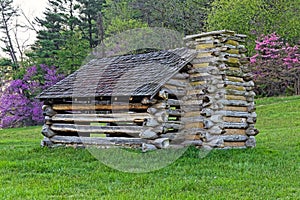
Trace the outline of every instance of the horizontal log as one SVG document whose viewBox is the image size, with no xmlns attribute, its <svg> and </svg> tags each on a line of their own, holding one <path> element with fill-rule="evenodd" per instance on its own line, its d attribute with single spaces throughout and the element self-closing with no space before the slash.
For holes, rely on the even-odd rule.
<svg viewBox="0 0 300 200">
<path fill-rule="evenodd" d="M 187 93 L 187 95 L 205 95 L 205 93 L 203 89 L 199 90 L 197 90 L 191 89 L 193 90 L 188 90 Z"/>
<path fill-rule="evenodd" d="M 181 122 L 176 122 L 178 123 L 174 122 L 166 122 L 168 123 L 164 123 L 163 126 L 168 129 L 174 129 L 178 130 L 183 128 L 183 126 Z"/>
<path fill-rule="evenodd" d="M 240 100 L 247 101 L 248 98 L 244 96 L 234 95 L 225 95 L 225 99 L 230 100 Z"/>
<path fill-rule="evenodd" d="M 121 105 L 123 104 L 102 105 L 93 105 L 75 104 L 57 104 L 53 105 L 53 111 L 60 111 L 79 110 L 147 110 L 149 106 L 140 104 L 127 104 Z"/>
<path fill-rule="evenodd" d="M 204 123 L 202 122 L 192 122 L 194 123 L 185 124 L 184 127 L 186 129 L 196 128 L 200 128 L 200 129 L 204 128 Z"/>
<path fill-rule="evenodd" d="M 142 122 L 146 120 L 146 119 L 150 119 L 155 118 L 151 115 L 146 113 L 111 113 L 109 114 L 57 114 L 51 118 L 51 121 L 56 122 L 60 121 L 63 122 L 105 122 L 109 123 L 126 122 Z"/>
<path fill-rule="evenodd" d="M 133 134 L 139 133 L 141 132 L 143 128 L 139 126 L 93 126 L 85 125 L 65 124 L 52 124 L 54 125 L 50 126 L 50 129 L 54 131 L 66 132 L 70 132 L 89 133 L 102 133 L 106 134 L 113 133 L 118 133 Z"/>
<path fill-rule="evenodd" d="M 208 141 L 203 142 L 203 146 L 207 148 L 211 148 L 209 147 L 216 148 L 223 148 L 224 146 L 224 140 L 218 137 L 214 138 L 216 139 L 212 139 Z"/>
<path fill-rule="evenodd" d="M 167 104 L 171 106 L 180 106 L 181 105 L 181 101 L 179 100 L 172 99 L 168 99 Z"/>
<path fill-rule="evenodd" d="M 193 140 L 191 141 L 195 140 L 199 140 L 204 139 L 200 136 L 202 135 L 184 135 L 185 142 L 186 141 L 190 141 Z"/>
<path fill-rule="evenodd" d="M 231 76 L 227 76 L 226 79 L 227 80 L 233 82 L 242 82 L 243 83 L 244 82 L 243 78 Z"/>
<path fill-rule="evenodd" d="M 246 129 L 225 129 L 225 134 L 223 135 L 246 135 Z"/>
<path fill-rule="evenodd" d="M 225 130 L 218 125 L 215 125 L 209 129 L 210 136 L 211 135 L 221 135 L 225 133 Z"/>
<path fill-rule="evenodd" d="M 234 70 L 228 70 L 224 72 L 226 73 L 225 74 L 229 76 L 240 77 L 240 78 L 244 78 L 244 81 L 246 77 L 251 76 L 249 75 L 248 75 L 240 71 Z M 252 80 L 252 75 L 251 78 L 245 80 Z"/>
<path fill-rule="evenodd" d="M 246 101 L 238 100 L 220 100 L 216 103 L 220 103 L 224 105 L 225 106 L 236 106 L 247 107 L 251 105 L 252 104 Z"/>
<path fill-rule="evenodd" d="M 202 87 L 200 86 L 204 86 L 204 88 L 207 84 L 207 82 L 205 81 L 195 81 L 197 82 L 192 82 L 190 83 L 192 87 L 192 88 L 197 89 L 197 86 Z"/>
<path fill-rule="evenodd" d="M 164 109 L 168 107 L 167 103 L 164 101 L 163 102 L 159 102 L 151 106 L 150 108 L 154 108 L 159 110 L 160 109 Z"/>
<path fill-rule="evenodd" d="M 148 128 L 150 129 L 144 130 L 139 134 L 140 139 L 141 138 L 146 139 L 154 139 L 158 138 L 158 137 L 157 133 L 152 130 L 154 129 Z"/>
<path fill-rule="evenodd" d="M 227 148 L 225 147 L 236 148 L 246 148 L 246 146 L 245 142 L 224 142 L 224 147 Z"/>
<path fill-rule="evenodd" d="M 226 111 L 234 111 L 247 112 L 248 111 L 248 107 L 233 106 L 225 106 L 224 109 Z"/>
<path fill-rule="evenodd" d="M 235 123 L 225 122 L 222 124 L 222 128 L 237 128 L 244 129 L 248 127 L 249 126 L 248 123 Z"/>
<path fill-rule="evenodd" d="M 208 43 L 213 43 L 214 37 L 212 36 L 204 36 L 206 35 L 202 36 L 198 38 L 195 39 L 196 42 L 203 42 L 203 40 L 206 44 L 208 40 L 210 42 Z M 189 36 L 185 37 L 187 38 L 183 38 L 185 39 L 189 39 Z"/>
<path fill-rule="evenodd" d="M 173 78 L 178 79 L 185 79 L 189 78 L 190 75 L 187 73 L 178 73 L 174 75 Z"/>
<path fill-rule="evenodd" d="M 203 105 L 183 105 L 182 104 L 181 109 L 184 113 L 193 112 L 198 112 L 196 111 L 200 112 L 201 109 L 202 111 Z"/>
<path fill-rule="evenodd" d="M 190 117 L 183 117 L 182 116 L 181 121 L 187 124 L 189 123 L 198 122 L 203 122 L 205 118 L 206 117 L 204 117 L 200 115 L 196 116 Z"/>
<path fill-rule="evenodd" d="M 203 100 L 181 100 L 169 99 L 167 102 L 168 105 L 173 106 L 181 106 L 196 105 L 201 105 L 203 102 Z"/>
<path fill-rule="evenodd" d="M 213 115 L 214 111 L 213 110 L 208 108 L 205 108 L 203 109 L 199 112 L 195 112 L 198 113 L 199 113 L 203 116 L 207 117 L 211 117 Z"/>
<path fill-rule="evenodd" d="M 183 115 L 185 117 L 196 117 L 201 115 L 201 112 L 199 111 L 194 111 L 190 112 L 184 112 Z"/>
<path fill-rule="evenodd" d="M 202 140 L 187 140 L 183 142 L 182 145 L 187 146 L 202 146 L 203 142 Z"/>
<path fill-rule="evenodd" d="M 210 73 L 210 75 L 212 71 L 217 71 L 218 69 L 217 67 L 213 66 L 206 66 L 202 64 L 197 64 L 199 65 L 195 66 L 196 67 L 188 72 L 193 74 L 196 73 Z"/>
<path fill-rule="evenodd" d="M 256 95 L 253 91 L 249 91 L 249 92 L 235 90 L 227 89 L 226 92 L 227 95 L 235 95 L 249 97 L 255 97 Z"/>
<path fill-rule="evenodd" d="M 116 137 L 105 137 L 107 138 L 85 137 L 59 136 L 55 136 L 51 138 L 50 141 L 54 143 L 67 144 L 78 144 L 93 145 L 106 146 L 125 145 L 141 145 L 147 141 L 145 140 L 140 138 L 136 138 Z"/>
<path fill-rule="evenodd" d="M 160 138 L 156 139 L 154 141 L 150 141 L 150 143 L 154 145 L 158 148 L 160 149 L 164 149 L 168 147 L 169 147 L 170 143 L 169 139 L 167 138 Z"/>
<path fill-rule="evenodd" d="M 169 94 L 177 96 L 184 96 L 186 93 L 186 89 L 184 88 L 179 88 L 175 86 L 169 85 L 163 85 L 165 86 L 161 89 L 164 90 Z"/>
<path fill-rule="evenodd" d="M 200 138 L 202 138 L 202 135 L 206 133 L 207 130 L 203 128 L 200 127 L 195 127 L 189 128 L 185 127 L 187 128 L 180 130 L 181 131 L 177 132 L 177 135 L 191 135 L 195 136 L 196 135 L 200 135 Z M 201 126 L 203 127 L 203 125 Z"/>
<path fill-rule="evenodd" d="M 217 60 L 217 57 L 211 55 L 211 56 L 204 57 L 198 58 L 192 60 L 191 63 L 192 64 L 194 65 L 195 64 L 208 63 L 206 62 L 210 63 L 208 62 L 213 62 Z"/>
<path fill-rule="evenodd" d="M 233 85 L 228 85 L 227 84 L 226 89 L 232 90 L 243 91 L 247 91 L 246 87 Z"/>
<path fill-rule="evenodd" d="M 144 97 L 141 102 L 144 106 L 145 105 L 154 104 L 158 102 L 158 100 L 156 99 L 149 99 L 148 97 Z"/>
<path fill-rule="evenodd" d="M 216 111 L 215 114 L 222 115 L 228 117 L 238 117 L 245 118 L 252 117 L 256 117 L 256 113 L 243 112 L 235 111 L 225 111 L 221 110 L 223 111 Z"/>
<path fill-rule="evenodd" d="M 240 86 L 245 87 L 254 87 L 255 85 L 253 81 L 245 82 L 239 82 L 225 81 L 225 84 L 228 85 Z"/>
<path fill-rule="evenodd" d="M 223 120 L 226 122 L 234 122 L 232 123 L 246 122 L 247 121 L 249 123 L 247 120 L 247 118 L 235 117 L 223 117 Z"/>
<path fill-rule="evenodd" d="M 165 84 L 168 85 L 169 85 L 177 87 L 184 89 L 185 88 L 189 85 L 189 82 L 186 80 L 172 79 L 171 79 Z"/>
<path fill-rule="evenodd" d="M 247 140 L 248 140 L 249 137 L 244 135 L 224 135 L 220 137 L 226 142 L 243 142 Z"/>
<path fill-rule="evenodd" d="M 183 112 L 182 111 L 178 109 L 174 110 L 169 109 L 167 112 L 169 116 L 174 116 L 179 117 L 183 115 Z"/>
<path fill-rule="evenodd" d="M 199 52 L 196 57 L 197 58 L 205 58 L 214 56 L 213 53 L 205 51 L 197 51 Z M 202 42 L 197 44 L 203 44 L 214 43 L 214 41 L 204 41 Z"/>
</svg>

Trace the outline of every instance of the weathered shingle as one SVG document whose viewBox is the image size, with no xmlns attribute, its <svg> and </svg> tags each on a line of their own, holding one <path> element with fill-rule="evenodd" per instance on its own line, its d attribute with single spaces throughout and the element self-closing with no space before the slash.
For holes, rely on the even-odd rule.
<svg viewBox="0 0 300 200">
<path fill-rule="evenodd" d="M 106 96 L 150 96 L 156 93 L 162 85 L 194 58 L 195 51 L 184 48 L 179 48 L 181 49 L 168 50 L 143 54 L 121 56 L 108 58 L 96 59 L 92 60 L 77 71 L 43 92 L 37 97 L 41 99 L 56 98 L 89 97 Z"/>
</svg>

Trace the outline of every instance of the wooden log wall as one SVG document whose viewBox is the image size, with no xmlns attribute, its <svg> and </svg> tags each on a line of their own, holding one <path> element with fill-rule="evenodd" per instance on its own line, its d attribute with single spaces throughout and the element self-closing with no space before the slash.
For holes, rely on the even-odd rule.
<svg viewBox="0 0 300 200">
<path fill-rule="evenodd" d="M 189 71 L 191 84 L 194 86 L 195 90 L 200 90 L 199 92 L 204 95 L 203 108 L 201 111 L 201 116 L 205 117 L 202 125 L 206 131 L 204 134 L 203 145 L 221 148 L 242 148 L 255 146 L 255 140 L 254 136 L 259 132 L 254 126 L 256 119 L 254 100 L 255 93 L 253 91 L 254 84 L 251 73 L 246 66 L 248 59 L 245 54 L 247 51 L 244 44 L 246 36 L 237 34 L 231 31 L 224 30 L 189 36 L 185 38 L 188 47 L 196 50 L 198 55 L 192 62 L 193 68 Z"/>
<path fill-rule="evenodd" d="M 181 114 L 174 110 L 170 113 L 168 101 L 169 100 L 167 92 L 164 87 L 151 101 L 149 97 L 121 99 L 114 97 L 107 98 L 103 101 L 99 100 L 81 99 L 82 100 L 74 99 L 56 99 L 48 100 L 43 107 L 45 118 L 45 123 L 41 132 L 45 137 L 41 144 L 44 146 L 55 146 L 59 145 L 77 147 L 94 145 L 103 148 L 109 148 L 118 146 L 133 147 L 138 147 L 143 149 L 143 151 L 152 150 L 155 148 L 167 148 L 169 145 L 169 139 L 166 137 L 162 137 L 162 135 L 179 128 L 181 124 L 176 121 L 169 121 L 169 115 L 174 116 Z"/>
</svg>

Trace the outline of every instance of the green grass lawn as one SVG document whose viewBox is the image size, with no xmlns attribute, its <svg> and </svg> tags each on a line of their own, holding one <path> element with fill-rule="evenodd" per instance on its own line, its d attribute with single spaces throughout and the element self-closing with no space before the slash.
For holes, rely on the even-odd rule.
<svg viewBox="0 0 300 200">
<path fill-rule="evenodd" d="M 138 173 L 134 174 L 117 171 L 106 166 L 93 157 L 88 150 L 80 149 L 63 148 L 49 149 L 40 147 L 40 141 L 42 137 L 40 133 L 40 127 L 35 127 L 5 130 L 0 130 L 0 199 L 143 199 L 252 199 L 300 199 L 300 113 L 300 97 L 290 97 L 286 98 L 269 98 L 257 100 L 257 111 L 258 117 L 257 128 L 261 131 L 257 138 L 257 147 L 253 149 L 235 150 L 213 150 L 204 158 L 200 159 L 198 149 L 191 148 L 175 162 L 160 170 L 148 173 Z"/>
</svg>

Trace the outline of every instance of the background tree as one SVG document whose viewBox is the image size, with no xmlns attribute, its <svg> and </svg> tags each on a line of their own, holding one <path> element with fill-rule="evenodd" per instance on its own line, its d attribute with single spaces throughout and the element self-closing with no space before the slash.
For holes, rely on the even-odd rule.
<svg viewBox="0 0 300 200">
<path fill-rule="evenodd" d="M 112 35 L 115 33 L 134 28 L 149 27 L 163 27 L 169 29 L 174 30 L 186 35 L 189 34 L 193 34 L 201 32 L 205 30 L 205 24 L 212 0 L 119 0 L 117 1 L 107 0 L 104 11 L 106 35 Z"/>
<path fill-rule="evenodd" d="M 1 38 L 1 40 L 4 44 L 4 47 L 1 49 L 5 52 L 8 53 L 13 63 L 13 68 L 15 71 L 18 67 L 18 61 L 15 49 L 13 43 L 13 39 L 11 35 L 11 30 L 13 26 L 13 22 L 16 16 L 18 15 L 17 8 L 13 7 L 12 2 L 13 4 L 13 0 L 0 0 L 0 28 L 4 34 L 4 37 Z"/>
<path fill-rule="evenodd" d="M 74 34 L 68 36 L 68 38 L 63 46 L 61 46 L 60 50 L 57 51 L 56 60 L 54 63 L 55 66 L 60 66 L 59 68 L 59 72 L 65 74 L 70 74 L 75 71 L 81 66 L 84 64 L 83 62 L 90 52 L 90 48 L 89 43 L 88 41 L 82 38 L 82 35 L 80 31 L 75 31 Z"/>
<path fill-rule="evenodd" d="M 140 12 L 133 7 L 133 1 L 131 0 L 120 0 L 116 1 L 112 0 L 107 0 L 105 4 L 104 5 L 104 21 L 105 33 L 106 37 L 108 37 L 122 32 L 130 29 L 134 29 L 138 28 L 147 27 L 148 25 L 139 18 L 140 16 Z"/>
<path fill-rule="evenodd" d="M 47 7 L 43 17 L 34 19 L 40 28 L 42 29 L 37 32 L 37 39 L 35 43 L 32 48 L 32 51 L 26 54 L 35 62 L 39 64 L 56 65 L 57 55 L 61 48 L 65 45 L 68 38 L 71 38 L 74 33 L 78 20 L 75 15 L 75 6 L 73 0 L 49 0 L 48 2 L 49 6 Z"/>
<path fill-rule="evenodd" d="M 80 9 L 79 10 L 79 16 L 80 22 L 79 27 L 82 33 L 84 39 L 88 40 L 90 48 L 94 48 L 99 44 L 100 44 L 102 36 L 100 35 L 104 33 L 102 33 L 101 26 L 100 26 L 96 23 L 100 21 L 103 19 L 98 19 L 102 17 L 101 13 L 103 12 L 103 5 L 105 1 L 106 0 L 77 0 L 76 8 Z"/>
<path fill-rule="evenodd" d="M 43 63 L 48 65 L 52 65 L 54 60 L 55 60 L 55 56 L 60 48 L 65 42 L 61 34 L 61 32 L 66 24 L 64 20 L 63 14 L 60 8 L 60 4 L 62 4 L 62 0 L 49 0 L 47 5 L 49 5 L 43 13 L 44 16 L 41 18 L 36 18 L 35 20 L 38 25 L 41 29 L 37 33 L 37 39 L 35 43 L 32 48 L 32 52 L 26 53 L 31 58 L 37 63 Z"/>
<path fill-rule="evenodd" d="M 300 94 L 300 52 L 298 46 L 291 46 L 288 44 L 283 42 L 282 38 L 277 34 L 273 33 L 259 38 L 256 42 L 256 48 L 255 46 L 256 54 L 250 58 L 251 63 L 250 66 L 254 75 L 254 79 L 256 83 L 256 93 L 261 96 L 289 95 L 293 94 L 298 95 Z"/>
<path fill-rule="evenodd" d="M 300 34 L 300 17 L 299 13 L 300 5 L 300 0 L 242 0 L 238 1 L 232 0 L 215 0 L 212 4 L 212 10 L 208 16 L 207 24 L 208 28 L 208 31 L 214 30 L 227 29 L 235 31 L 239 33 L 248 35 L 248 44 L 249 54 L 253 53 L 256 38 L 262 34 L 266 35 L 275 32 L 282 36 L 287 41 L 291 44 L 295 44 L 298 42 Z"/>
<path fill-rule="evenodd" d="M 140 18 L 150 26 L 163 27 L 178 31 L 186 35 L 193 34 L 201 32 L 205 30 L 205 23 L 210 7 L 212 0 L 135 0 L 132 4 L 140 13 Z"/>
<path fill-rule="evenodd" d="M 45 65 L 37 66 L 29 67 L 24 75 L 21 79 L 17 79 L 10 81 L 8 85 L 5 89 L 0 97 L 0 128 L 10 128 L 14 127 L 27 126 L 38 125 L 42 123 L 44 119 L 42 111 L 42 107 L 43 103 L 36 99 L 35 100 L 35 96 L 45 89 L 51 86 L 63 78 L 62 74 L 58 74 L 55 67 L 49 67 Z"/>
</svg>

